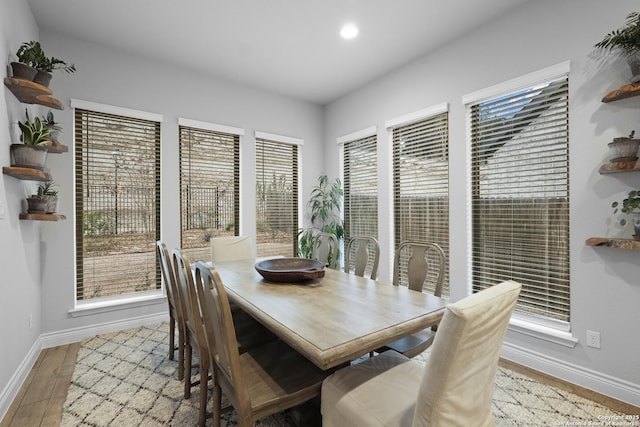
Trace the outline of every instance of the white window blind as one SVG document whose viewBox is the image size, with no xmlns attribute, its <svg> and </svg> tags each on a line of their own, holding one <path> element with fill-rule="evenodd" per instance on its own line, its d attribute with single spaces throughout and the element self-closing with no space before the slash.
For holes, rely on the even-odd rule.
<svg viewBox="0 0 640 427">
<path fill-rule="evenodd" d="M 76 262 L 77 282 L 76 299 L 81 300 L 132 293 L 160 288 L 160 273 L 156 260 L 155 242 L 160 235 L 160 122 L 76 108 L 74 114 L 75 142 L 76 216 Z"/>
<path fill-rule="evenodd" d="M 345 243 L 353 236 L 366 236 L 378 239 L 378 219 L 377 148 L 377 138 L 375 134 L 362 138 L 345 142 L 343 148 L 343 165 L 344 206 L 343 208 L 344 218 Z M 373 259 L 373 248 L 370 249 L 369 256 Z M 355 253 L 350 255 L 350 260 L 355 260 Z M 350 271 L 354 270 L 352 265 Z M 372 259 L 369 265 L 373 263 Z"/>
<path fill-rule="evenodd" d="M 568 322 L 570 313 L 569 294 L 569 204 L 568 167 L 568 78 L 562 77 L 478 103 L 470 105 L 472 164 L 472 280 L 474 292 L 508 279 L 514 279 L 524 285 L 515 311 Z"/>
<path fill-rule="evenodd" d="M 298 215 L 298 145 L 260 138 L 256 138 L 256 252 L 259 257 L 278 255 L 289 257 L 296 257 L 297 249 Z"/>
<path fill-rule="evenodd" d="M 447 257 L 443 290 L 443 296 L 449 296 L 449 195 L 448 176 L 449 172 L 448 149 L 448 112 L 444 112 L 407 124 L 392 127 L 393 135 L 392 151 L 393 159 L 394 223 L 395 249 L 402 242 L 408 240 L 438 243 L 443 249 Z M 434 290 L 437 268 L 431 268 L 425 284 L 425 289 Z M 439 265 L 435 257 L 428 256 L 429 265 Z M 401 264 L 406 265 L 409 260 L 402 260 Z"/>
<path fill-rule="evenodd" d="M 211 237 L 239 235 L 240 152 L 239 135 L 186 126 L 179 126 L 180 148 L 180 201 L 181 249 L 193 260 L 210 260 L 209 241 Z"/>
</svg>

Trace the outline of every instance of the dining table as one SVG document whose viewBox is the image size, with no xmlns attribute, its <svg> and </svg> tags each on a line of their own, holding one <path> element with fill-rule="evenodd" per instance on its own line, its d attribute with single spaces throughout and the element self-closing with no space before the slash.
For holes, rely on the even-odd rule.
<svg viewBox="0 0 640 427">
<path fill-rule="evenodd" d="M 337 270 L 326 268 L 324 277 L 298 282 L 277 282 L 264 279 L 255 267 L 256 259 L 241 260 L 211 263 L 222 279 L 229 299 L 253 317 L 286 343 L 320 368 L 326 370 L 345 364 L 400 338 L 437 324 L 445 313 L 446 300 L 426 292 L 421 292 Z"/>
</svg>

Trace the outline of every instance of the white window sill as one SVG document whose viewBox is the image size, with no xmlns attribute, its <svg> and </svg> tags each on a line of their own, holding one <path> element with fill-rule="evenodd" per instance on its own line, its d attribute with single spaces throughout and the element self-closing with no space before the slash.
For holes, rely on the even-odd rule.
<svg viewBox="0 0 640 427">
<path fill-rule="evenodd" d="M 166 304 L 166 297 L 161 290 L 146 292 L 134 295 L 110 297 L 87 301 L 78 301 L 75 308 L 69 311 L 70 317 L 78 317 L 116 311 L 144 306 L 160 304 Z"/>
<path fill-rule="evenodd" d="M 532 322 L 523 318 L 518 317 L 515 315 L 510 319 L 509 330 L 526 335 L 571 348 L 575 347 L 578 341 L 578 338 L 574 337 L 569 330 L 564 330 Z"/>
</svg>

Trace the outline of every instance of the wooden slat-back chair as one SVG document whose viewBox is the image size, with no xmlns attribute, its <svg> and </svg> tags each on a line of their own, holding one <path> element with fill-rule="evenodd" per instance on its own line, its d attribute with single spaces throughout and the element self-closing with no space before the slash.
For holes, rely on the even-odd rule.
<svg viewBox="0 0 640 427">
<path fill-rule="evenodd" d="M 365 271 L 369 270 L 371 279 L 375 280 L 377 277 L 379 262 L 380 251 L 378 242 L 375 238 L 366 236 L 353 236 L 348 240 L 345 252 L 345 264 L 344 271 L 349 273 L 353 264 L 353 274 L 364 278 Z"/>
</svg>

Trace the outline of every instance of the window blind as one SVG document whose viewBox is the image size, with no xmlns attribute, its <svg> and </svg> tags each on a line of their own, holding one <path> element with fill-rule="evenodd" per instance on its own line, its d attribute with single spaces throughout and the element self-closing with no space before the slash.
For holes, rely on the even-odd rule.
<svg viewBox="0 0 640 427">
<path fill-rule="evenodd" d="M 513 279 L 523 284 L 516 310 L 527 314 L 569 322 L 569 198 L 568 173 L 568 78 L 562 78 L 472 105 L 470 109 L 472 156 L 472 276 L 473 290 L 477 291 L 507 279 Z"/>
<path fill-rule="evenodd" d="M 160 237 L 160 122 L 103 113 L 77 108 L 74 114 L 75 137 L 76 221 L 76 271 L 77 275 L 76 298 L 81 300 L 125 294 L 160 288 L 160 271 L 156 261 L 155 241 Z"/>
<path fill-rule="evenodd" d="M 257 248 L 256 252 L 258 257 L 277 255 L 292 257 L 296 256 L 297 250 L 298 215 L 298 146 L 271 140 L 256 138 L 256 238 Z"/>
<path fill-rule="evenodd" d="M 394 222 L 395 249 L 403 241 L 409 240 L 433 242 L 441 246 L 447 256 L 442 296 L 449 296 L 449 197 L 448 176 L 449 172 L 448 149 L 448 113 L 444 112 L 404 125 L 392 127 L 393 135 L 392 149 L 393 161 Z M 434 290 L 437 270 L 433 268 L 428 274 L 425 289 Z M 437 258 L 428 255 L 427 261 L 432 265 L 438 265 Z M 402 259 L 400 265 L 406 265 L 409 259 Z"/>
<path fill-rule="evenodd" d="M 377 138 L 375 134 L 355 140 L 345 142 L 343 147 L 344 169 L 343 175 L 344 195 L 344 205 L 343 209 L 344 217 L 345 243 L 353 236 L 366 236 L 378 239 L 378 194 L 377 174 L 378 170 L 377 163 Z M 369 248 L 369 255 L 371 259 L 369 265 L 373 264 L 373 248 Z M 350 260 L 355 260 L 355 248 L 354 253 L 350 254 Z M 349 270 L 352 271 L 354 267 L 350 266 Z M 364 272 L 369 275 L 370 271 Z"/>
<path fill-rule="evenodd" d="M 210 260 L 209 241 L 211 237 L 239 235 L 240 174 L 239 176 L 240 154 L 239 135 L 225 133 L 185 126 L 179 126 L 180 184 L 180 211 L 181 249 L 193 260 Z"/>
</svg>

